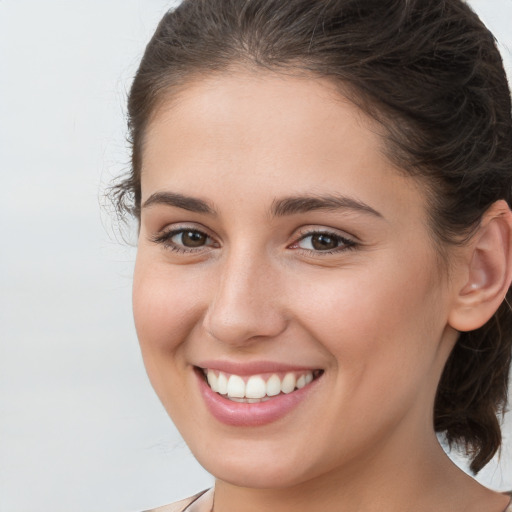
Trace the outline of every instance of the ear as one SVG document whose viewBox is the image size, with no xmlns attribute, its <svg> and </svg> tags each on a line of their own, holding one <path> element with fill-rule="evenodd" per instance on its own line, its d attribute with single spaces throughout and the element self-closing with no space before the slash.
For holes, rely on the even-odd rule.
<svg viewBox="0 0 512 512">
<path fill-rule="evenodd" d="M 512 280 L 512 213 L 504 200 L 498 200 L 486 211 L 476 232 L 466 246 L 466 253 L 461 274 L 463 278 L 458 282 L 462 284 L 457 293 L 454 306 L 450 313 L 448 321 L 449 325 L 459 331 L 470 331 L 482 327 L 494 314 L 505 298 Z"/>
</svg>

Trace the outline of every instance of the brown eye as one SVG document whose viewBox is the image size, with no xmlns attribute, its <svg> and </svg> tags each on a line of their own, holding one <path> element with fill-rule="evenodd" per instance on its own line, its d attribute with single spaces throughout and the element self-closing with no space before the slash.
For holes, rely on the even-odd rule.
<svg viewBox="0 0 512 512">
<path fill-rule="evenodd" d="M 184 227 L 162 232 L 150 238 L 151 241 L 162 246 L 167 249 L 180 253 L 186 253 L 203 252 L 203 251 L 219 247 L 219 245 L 214 239 L 204 232 L 198 229 Z"/>
<path fill-rule="evenodd" d="M 207 235 L 201 232 L 192 230 L 184 230 L 174 235 L 171 240 L 174 243 L 181 246 L 189 248 L 196 248 L 201 247 L 207 244 L 208 239 Z"/>
<path fill-rule="evenodd" d="M 339 239 L 328 234 L 316 234 L 311 236 L 311 245 L 313 249 L 321 251 L 324 250 L 331 250 L 337 248 L 339 245 Z"/>
<path fill-rule="evenodd" d="M 313 252 L 323 252 L 342 251 L 356 246 L 355 242 L 336 234 L 327 232 L 314 232 L 304 236 L 296 243 L 297 247 Z"/>
</svg>

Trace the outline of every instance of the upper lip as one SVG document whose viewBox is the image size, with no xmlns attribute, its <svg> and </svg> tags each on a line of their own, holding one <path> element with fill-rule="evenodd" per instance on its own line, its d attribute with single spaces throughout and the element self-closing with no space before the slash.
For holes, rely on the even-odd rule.
<svg viewBox="0 0 512 512">
<path fill-rule="evenodd" d="M 288 372 L 311 371 L 319 370 L 319 367 L 315 367 L 303 365 L 296 365 L 272 361 L 239 362 L 223 360 L 200 361 L 196 366 L 204 370 L 208 369 L 220 371 L 224 373 L 242 376 L 269 373 Z"/>
</svg>

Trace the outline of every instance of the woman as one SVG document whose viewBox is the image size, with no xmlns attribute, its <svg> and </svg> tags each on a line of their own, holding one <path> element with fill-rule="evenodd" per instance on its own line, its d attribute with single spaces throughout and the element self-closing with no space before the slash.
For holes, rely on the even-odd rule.
<svg viewBox="0 0 512 512">
<path fill-rule="evenodd" d="M 133 147 L 133 172 L 116 190 L 119 207 L 132 211 L 141 223 L 133 293 L 135 322 L 146 367 L 156 392 L 197 459 L 216 479 L 215 490 L 161 510 L 211 511 L 435 511 L 504 512 L 511 498 L 487 489 L 452 465 L 440 446 L 435 432 L 444 433 L 449 443 L 466 447 L 475 474 L 491 459 L 501 444 L 499 417 L 506 400 L 511 351 L 512 315 L 505 299 L 512 279 L 511 239 L 512 121 L 509 89 L 493 37 L 467 5 L 456 0 L 187 0 L 163 18 L 145 53 L 131 89 L 128 109 Z"/>
</svg>

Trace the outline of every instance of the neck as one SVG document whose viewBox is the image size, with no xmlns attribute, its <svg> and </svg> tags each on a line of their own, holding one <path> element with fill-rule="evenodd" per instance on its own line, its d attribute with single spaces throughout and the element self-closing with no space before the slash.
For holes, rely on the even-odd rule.
<svg viewBox="0 0 512 512">
<path fill-rule="evenodd" d="M 313 510 L 321 510 L 325 512 L 355 511 L 362 512 L 381 512 L 385 511 L 402 512 L 429 512 L 433 510 L 473 510 L 475 503 L 489 505 L 494 497 L 495 512 L 500 512 L 506 507 L 506 499 L 483 488 L 454 465 L 445 454 L 438 442 L 434 433 L 423 442 L 398 436 L 397 443 L 392 440 L 378 452 L 374 451 L 331 471 L 304 482 L 299 482 L 286 488 L 258 489 L 236 486 L 224 481 L 216 481 L 214 512 L 260 512 L 267 509 L 276 512 L 309 512 Z"/>
</svg>

